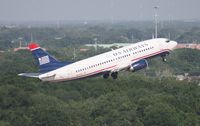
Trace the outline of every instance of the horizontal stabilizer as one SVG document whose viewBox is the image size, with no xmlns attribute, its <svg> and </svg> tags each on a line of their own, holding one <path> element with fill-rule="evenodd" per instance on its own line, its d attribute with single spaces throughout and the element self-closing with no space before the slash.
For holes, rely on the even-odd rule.
<svg viewBox="0 0 200 126">
<path fill-rule="evenodd" d="M 17 75 L 21 76 L 30 77 L 36 78 L 39 78 L 39 75 L 41 75 L 41 73 L 21 73 Z"/>
</svg>

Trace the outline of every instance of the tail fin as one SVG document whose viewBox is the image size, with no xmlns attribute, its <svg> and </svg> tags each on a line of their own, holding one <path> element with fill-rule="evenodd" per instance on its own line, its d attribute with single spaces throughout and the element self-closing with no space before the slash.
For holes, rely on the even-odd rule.
<svg viewBox="0 0 200 126">
<path fill-rule="evenodd" d="M 39 72 L 42 73 L 43 73 L 54 70 L 61 67 L 66 65 L 70 63 L 63 63 L 59 61 L 50 55 L 41 48 L 40 47 L 37 43 L 30 43 L 28 46 L 29 49 L 32 53 L 35 59 L 36 59 L 39 66 Z"/>
</svg>

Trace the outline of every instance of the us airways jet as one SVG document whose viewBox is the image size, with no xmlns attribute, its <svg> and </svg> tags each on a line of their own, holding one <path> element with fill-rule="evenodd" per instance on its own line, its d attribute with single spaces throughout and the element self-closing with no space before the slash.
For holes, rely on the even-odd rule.
<svg viewBox="0 0 200 126">
<path fill-rule="evenodd" d="M 117 79 L 119 71 L 123 70 L 127 70 L 133 72 L 146 68 L 148 65 L 148 59 L 156 56 L 160 56 L 164 62 L 166 61 L 166 57 L 174 48 L 177 44 L 177 42 L 173 41 L 163 38 L 159 38 L 155 39 L 152 39 L 140 42 L 114 50 L 98 55 L 85 59 L 73 63 L 67 62 L 61 62 L 57 60 L 42 49 L 38 44 L 34 43 L 29 43 L 28 47 L 37 61 L 39 66 L 39 73 L 23 73 L 19 74 L 20 76 L 33 77 L 41 79 L 43 81 L 49 81 L 53 82 L 73 80 L 99 75 L 102 75 L 106 80 L 110 75 L 113 79 Z"/>
</svg>

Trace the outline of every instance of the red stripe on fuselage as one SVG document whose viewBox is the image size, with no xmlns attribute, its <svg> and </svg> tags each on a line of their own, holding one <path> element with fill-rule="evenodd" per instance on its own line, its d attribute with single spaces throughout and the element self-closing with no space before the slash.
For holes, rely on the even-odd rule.
<svg viewBox="0 0 200 126">
<path fill-rule="evenodd" d="M 82 78 L 94 75 L 100 73 L 105 71 L 103 70 L 106 70 L 117 66 L 118 65 L 114 65 L 112 66 L 98 70 L 84 75 L 83 76 L 79 76 L 66 79 L 61 79 L 53 81 L 50 82 L 57 82 L 62 81 L 73 80 Z"/>
</svg>

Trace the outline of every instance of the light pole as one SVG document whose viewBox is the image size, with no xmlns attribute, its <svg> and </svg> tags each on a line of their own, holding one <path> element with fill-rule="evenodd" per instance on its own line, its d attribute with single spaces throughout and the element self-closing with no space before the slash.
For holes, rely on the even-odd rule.
<svg viewBox="0 0 200 126">
<path fill-rule="evenodd" d="M 155 15 L 154 14 L 155 22 L 155 38 L 157 38 L 158 34 L 158 29 L 157 31 L 158 27 L 158 16 L 157 12 L 159 8 L 160 7 L 156 6 L 154 7 Z"/>
<path fill-rule="evenodd" d="M 94 38 L 95 46 L 95 52 L 97 52 L 97 48 L 98 44 L 97 43 L 97 38 Z"/>
<path fill-rule="evenodd" d="M 21 49 L 22 45 L 22 39 L 24 38 L 20 37 L 18 38 L 19 40 L 19 46 Z"/>
<path fill-rule="evenodd" d="M 76 48 L 74 48 L 73 55 L 73 60 L 77 59 L 76 58 Z"/>
</svg>

